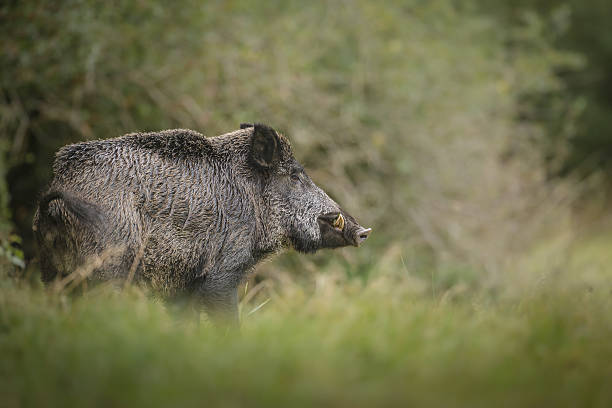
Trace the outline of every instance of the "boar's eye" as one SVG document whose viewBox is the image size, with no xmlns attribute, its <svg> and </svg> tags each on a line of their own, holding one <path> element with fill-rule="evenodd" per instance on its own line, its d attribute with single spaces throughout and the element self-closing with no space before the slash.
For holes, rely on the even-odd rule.
<svg viewBox="0 0 612 408">
<path fill-rule="evenodd" d="M 300 182 L 301 180 L 300 174 L 298 173 L 292 173 L 290 176 L 291 180 L 295 182 Z"/>
</svg>

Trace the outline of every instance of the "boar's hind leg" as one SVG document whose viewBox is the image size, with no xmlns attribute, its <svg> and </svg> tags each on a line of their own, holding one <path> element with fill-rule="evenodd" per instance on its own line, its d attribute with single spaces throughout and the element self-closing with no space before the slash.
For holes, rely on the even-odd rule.
<svg viewBox="0 0 612 408">
<path fill-rule="evenodd" d="M 217 324 L 235 326 L 239 326 L 238 303 L 237 284 L 234 283 L 232 279 L 223 279 L 225 276 L 211 276 L 209 275 L 204 277 L 198 289 L 198 296 L 211 320 Z"/>
</svg>

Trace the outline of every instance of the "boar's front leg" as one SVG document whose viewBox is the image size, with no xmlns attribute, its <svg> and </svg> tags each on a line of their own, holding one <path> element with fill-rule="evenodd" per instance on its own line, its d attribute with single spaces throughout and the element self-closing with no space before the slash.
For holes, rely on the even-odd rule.
<svg viewBox="0 0 612 408">
<path fill-rule="evenodd" d="M 205 277 L 198 290 L 198 295 L 207 313 L 213 322 L 220 325 L 224 325 L 239 326 L 238 300 L 238 292 L 237 294 L 238 282 L 233 279 L 231 274 L 212 274 Z"/>
</svg>

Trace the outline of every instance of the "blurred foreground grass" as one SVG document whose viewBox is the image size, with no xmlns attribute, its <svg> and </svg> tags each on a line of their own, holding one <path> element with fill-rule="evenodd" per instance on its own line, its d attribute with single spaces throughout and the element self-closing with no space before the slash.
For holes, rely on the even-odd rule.
<svg viewBox="0 0 612 408">
<path fill-rule="evenodd" d="M 419 287 L 411 270 L 377 270 L 365 284 L 354 279 L 345 280 L 328 271 L 314 276 L 310 290 L 307 285 L 269 279 L 247 291 L 259 291 L 259 296 L 244 297 L 242 333 L 227 332 L 191 320 L 136 288 L 119 293 L 100 286 L 80 296 L 57 295 L 34 284 L 3 278 L 0 283 L 0 405 L 9 407 L 28 406 L 369 406 L 610 406 L 612 402 L 612 319 L 612 274 L 609 251 L 612 235 L 593 235 L 566 249 L 563 268 L 553 267 L 559 253 L 547 246 L 534 251 L 523 263 L 528 272 L 509 281 L 522 284 L 496 294 L 481 288 L 458 291 L 460 283 L 441 293 Z M 253 314 L 246 313 L 272 294 L 272 300 Z"/>
</svg>

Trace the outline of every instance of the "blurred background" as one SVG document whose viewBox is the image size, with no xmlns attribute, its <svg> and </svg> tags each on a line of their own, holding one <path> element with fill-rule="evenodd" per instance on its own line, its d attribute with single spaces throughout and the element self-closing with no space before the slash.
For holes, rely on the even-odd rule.
<svg viewBox="0 0 612 408">
<path fill-rule="evenodd" d="M 67 143 L 177 127 L 196 129 L 209 137 L 232 131 L 242 122 L 266 122 L 286 134 L 314 180 L 375 233 L 361 250 L 348 249 L 306 257 L 288 254 L 260 267 L 261 273 L 284 271 L 299 278 L 317 270 L 330 270 L 347 278 L 367 279 L 374 273 L 407 270 L 416 281 L 429 282 L 434 270 L 440 292 L 459 284 L 495 289 L 516 277 L 516 260 L 527 251 L 563 236 L 566 245 L 583 230 L 601 225 L 607 213 L 612 147 L 612 6 L 609 1 L 547 0 L 508 2 L 432 0 L 370 2 L 366 1 L 307 2 L 295 1 L 123 1 L 113 2 L 72 0 L 58 1 L 5 1 L 0 8 L 0 230 L 3 262 L 21 267 L 35 256 L 30 225 L 38 195 L 50 179 L 55 150 Z"/>
</svg>

